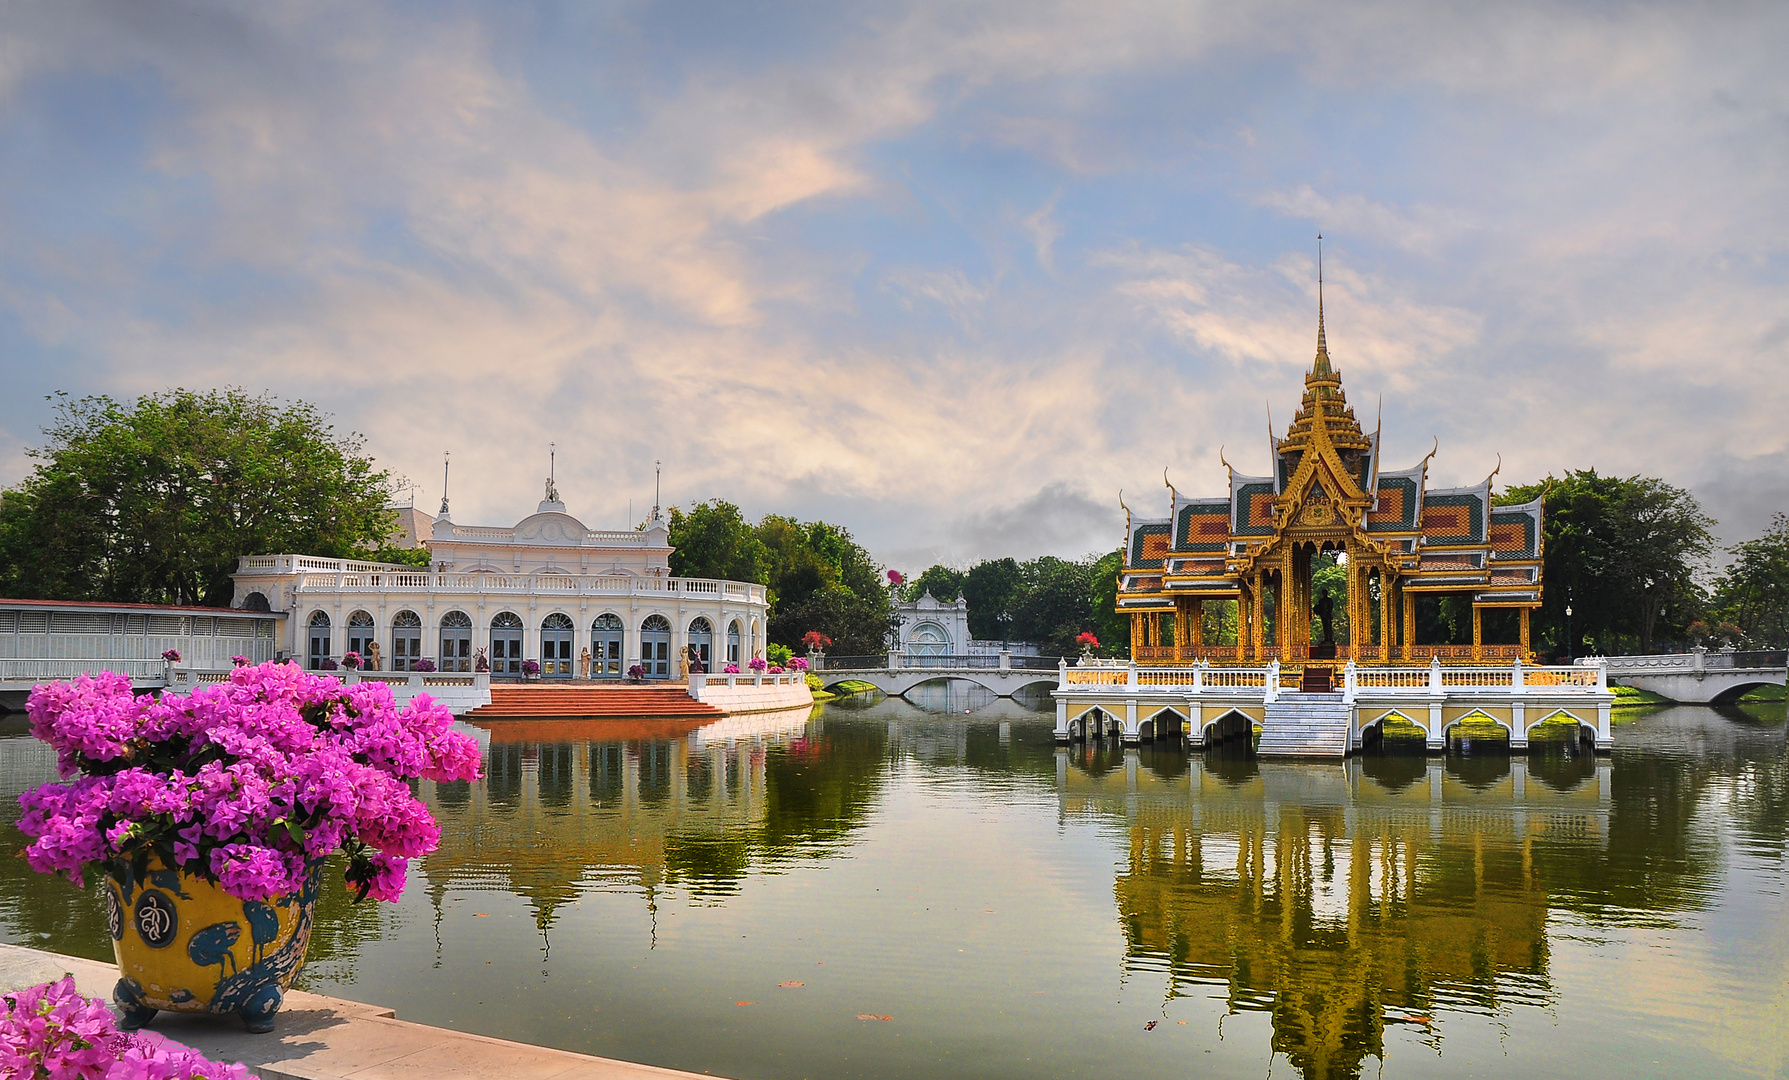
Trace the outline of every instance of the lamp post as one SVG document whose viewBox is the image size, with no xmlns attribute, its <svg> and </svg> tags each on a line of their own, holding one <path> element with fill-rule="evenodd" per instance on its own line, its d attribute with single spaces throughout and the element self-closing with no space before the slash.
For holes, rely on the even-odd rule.
<svg viewBox="0 0 1789 1080">
<path fill-rule="evenodd" d="M 1002 651 L 1006 651 L 1009 646 L 1009 628 L 1012 617 L 1009 612 L 1004 611 L 996 618 L 1002 629 Z"/>
<path fill-rule="evenodd" d="M 1569 600 L 1564 610 L 1565 618 L 1565 632 L 1568 665 L 1573 662 L 1575 650 L 1571 630 L 1572 607 Z"/>
</svg>

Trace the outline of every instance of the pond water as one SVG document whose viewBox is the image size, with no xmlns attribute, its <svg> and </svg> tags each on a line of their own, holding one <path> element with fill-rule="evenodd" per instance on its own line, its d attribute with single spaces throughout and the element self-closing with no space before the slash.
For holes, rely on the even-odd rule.
<svg viewBox="0 0 1789 1080">
<path fill-rule="evenodd" d="M 791 716 L 737 717 L 703 728 L 644 723 L 508 722 L 483 730 L 488 778 L 474 785 L 421 785 L 446 834 L 399 905 L 352 904 L 329 888 L 302 987 L 393 1007 L 406 1019 L 745 1080 L 811 1077 L 1264 1076 L 1783 1076 L 1789 1073 L 1789 768 L 1782 707 L 1660 709 L 1618 724 L 1616 752 L 1600 759 L 1561 744 L 1513 759 L 1494 750 L 1442 758 L 1395 752 L 1332 764 L 1260 763 L 1244 750 L 1054 746 L 1049 712 L 941 687 L 920 703 L 845 700 Z M 111 954 L 96 899 L 7 857 L 0 860 L 0 938 L 108 960 Z M 0 845 L 17 852 L 15 793 L 53 776 L 54 758 L 13 719 L 0 723 Z"/>
</svg>

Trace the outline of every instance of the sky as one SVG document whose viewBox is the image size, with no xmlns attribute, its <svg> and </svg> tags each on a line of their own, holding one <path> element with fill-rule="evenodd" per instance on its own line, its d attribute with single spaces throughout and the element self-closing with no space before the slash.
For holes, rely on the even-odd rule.
<svg viewBox="0 0 1789 1080">
<path fill-rule="evenodd" d="M 1164 474 L 1187 496 L 1225 492 L 1221 455 L 1243 473 L 1268 471 L 1268 426 L 1289 423 L 1315 348 L 1317 232 L 1322 231 L 1328 348 L 1363 423 L 1382 415 L 1386 468 L 1411 467 L 1437 443 L 1430 485 L 1525 482 L 1568 469 L 1661 476 L 1696 493 L 1728 543 L 1756 536 L 1789 502 L 1789 4 L 957 1 L 946 3 L 160 3 L 9 0 L 0 10 L 0 484 L 17 483 L 52 416 L 44 396 L 236 386 L 316 403 L 434 510 L 449 450 L 454 519 L 508 525 L 536 508 L 554 444 L 559 489 L 571 512 L 595 529 L 629 526 L 652 504 L 657 461 L 666 505 L 708 500 L 843 524 L 892 568 L 1110 550 L 1122 539 L 1120 497 L 1142 517 L 1166 517 Z"/>
</svg>

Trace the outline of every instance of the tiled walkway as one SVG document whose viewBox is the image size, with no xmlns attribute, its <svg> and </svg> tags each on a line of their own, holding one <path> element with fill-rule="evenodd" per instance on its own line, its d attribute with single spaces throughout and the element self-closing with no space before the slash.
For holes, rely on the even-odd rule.
<svg viewBox="0 0 1789 1080">
<path fill-rule="evenodd" d="M 677 1080 L 694 1074 L 487 1038 L 398 1020 L 389 1009 L 294 991 L 287 995 L 273 1034 L 249 1034 L 234 1017 L 159 1015 L 150 1028 L 218 1060 L 244 1063 L 266 1080 L 406 1080 L 428 1078 L 458 1080 Z M 109 1001 L 118 973 L 114 965 L 0 943 L 0 991 L 10 992 L 72 974 L 81 993 Z"/>
</svg>

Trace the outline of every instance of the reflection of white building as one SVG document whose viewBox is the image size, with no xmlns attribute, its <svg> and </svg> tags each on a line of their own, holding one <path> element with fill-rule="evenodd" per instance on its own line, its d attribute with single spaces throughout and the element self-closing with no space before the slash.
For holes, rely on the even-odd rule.
<svg viewBox="0 0 1789 1080">
<path fill-rule="evenodd" d="M 235 608 L 287 612 L 280 649 L 314 668 L 351 650 L 367 658 L 376 642 L 385 669 L 412 671 L 419 660 L 430 659 L 443 671 L 471 671 L 483 650 L 495 676 L 520 675 L 524 659 L 538 660 L 544 677 L 578 676 L 580 653 L 590 649 L 593 677 L 619 678 L 637 662 L 655 679 L 680 676 L 679 658 L 689 646 L 714 670 L 729 662 L 742 664 L 765 649 L 766 603 L 764 586 L 730 581 L 678 578 L 670 576 L 668 530 L 661 518 L 639 531 L 592 531 L 568 513 L 549 484 L 547 501 L 513 528 L 461 526 L 452 521 L 444 499 L 440 517 L 407 510 L 405 524 L 432 554 L 426 568 L 285 554 L 244 557 L 235 575 Z"/>
</svg>

